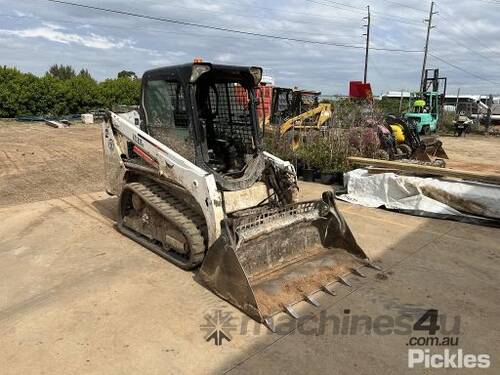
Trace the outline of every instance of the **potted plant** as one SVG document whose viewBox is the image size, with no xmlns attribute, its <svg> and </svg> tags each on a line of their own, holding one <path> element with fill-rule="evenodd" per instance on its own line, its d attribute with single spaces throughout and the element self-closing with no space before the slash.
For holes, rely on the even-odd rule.
<svg viewBox="0 0 500 375">
<path fill-rule="evenodd" d="M 296 161 L 296 169 L 297 177 L 302 177 L 304 172 L 305 166 L 304 162 L 300 159 L 297 158 Z"/>
<path fill-rule="evenodd" d="M 335 184 L 338 185 L 343 185 L 343 176 L 345 171 L 347 171 L 347 167 L 345 162 L 339 158 L 335 158 L 330 161 L 321 171 L 321 183 L 329 185 Z"/>
<path fill-rule="evenodd" d="M 343 173 L 348 170 L 348 166 L 347 157 L 349 153 L 349 139 L 341 129 L 331 129 L 319 143 L 317 147 L 318 153 L 317 164 L 321 171 L 321 182 L 325 184 L 343 184 Z"/>
<path fill-rule="evenodd" d="M 310 182 L 314 181 L 314 150 L 313 143 L 306 143 L 300 145 L 296 152 L 298 160 L 298 164 L 300 163 L 302 167 L 302 176 L 304 181 L 308 181 Z"/>
</svg>

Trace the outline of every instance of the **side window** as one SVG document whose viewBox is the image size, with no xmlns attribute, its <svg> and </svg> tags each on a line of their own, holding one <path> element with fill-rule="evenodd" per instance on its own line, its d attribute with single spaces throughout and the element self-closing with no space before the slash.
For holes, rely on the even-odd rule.
<svg viewBox="0 0 500 375">
<path fill-rule="evenodd" d="M 195 148 L 189 123 L 189 118 L 186 108 L 184 89 L 180 83 L 174 81 L 156 80 L 151 80 L 146 83 L 144 102 L 145 111 L 147 115 L 147 120 L 146 127 L 149 134 L 190 161 L 194 162 Z"/>
<path fill-rule="evenodd" d="M 282 91 L 284 92 L 280 92 L 278 96 L 278 106 L 277 110 L 280 112 L 282 112 L 288 110 L 290 103 L 290 92 L 288 91 Z"/>
</svg>

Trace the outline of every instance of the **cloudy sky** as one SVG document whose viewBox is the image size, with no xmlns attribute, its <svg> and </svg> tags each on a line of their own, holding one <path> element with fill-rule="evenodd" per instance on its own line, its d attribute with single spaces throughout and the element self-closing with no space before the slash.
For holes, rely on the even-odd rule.
<svg viewBox="0 0 500 375">
<path fill-rule="evenodd" d="M 386 51 L 391 50 L 422 51 L 425 43 L 425 22 L 430 3 L 424 0 L 353 0 L 266 0 L 150 0 L 134 1 L 112 0 L 69 0 L 75 3 L 206 25 L 315 42 L 309 43 L 239 34 L 145 19 L 59 4 L 44 0 L 0 0 L 0 64 L 17 67 L 41 75 L 54 63 L 70 64 L 77 69 L 86 68 L 99 80 L 115 76 L 120 69 L 132 70 L 139 74 L 153 67 L 188 62 L 197 56 L 212 62 L 261 66 L 281 85 L 321 90 L 325 94 L 347 93 L 348 80 L 362 79 L 364 52 L 363 27 L 366 5 L 370 5 L 372 12 L 371 46 L 368 77 L 375 93 L 402 89 L 416 90 L 418 86 L 423 55 L 418 52 Z M 436 28 L 432 29 L 428 67 L 438 67 L 449 80 L 449 92 L 455 92 L 460 86 L 462 93 L 500 93 L 500 0 L 441 0 L 436 3 L 434 21 Z"/>
</svg>

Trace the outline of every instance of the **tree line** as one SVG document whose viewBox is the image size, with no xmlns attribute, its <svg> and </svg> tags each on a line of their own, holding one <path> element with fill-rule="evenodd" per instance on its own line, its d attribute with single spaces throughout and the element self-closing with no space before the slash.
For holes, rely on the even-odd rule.
<svg viewBox="0 0 500 375">
<path fill-rule="evenodd" d="M 30 73 L 24 73 L 15 68 L 4 66 L 0 68 L 0 117 L 35 116 L 58 116 L 88 112 L 89 110 L 101 108 L 110 108 L 114 105 L 138 105 L 140 100 L 140 80 L 133 71 L 121 71 L 116 78 L 98 82 L 92 77 L 88 70 L 84 69 L 77 73 L 71 66 L 55 65 L 48 70 L 46 74 L 40 77 Z"/>
</svg>

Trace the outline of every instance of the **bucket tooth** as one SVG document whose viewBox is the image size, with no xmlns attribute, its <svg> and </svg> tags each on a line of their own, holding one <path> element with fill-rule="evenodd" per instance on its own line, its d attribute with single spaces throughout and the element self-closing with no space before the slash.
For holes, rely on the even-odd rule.
<svg viewBox="0 0 500 375">
<path fill-rule="evenodd" d="M 352 273 L 360 277 L 364 278 L 368 277 L 360 271 L 358 270 L 360 269 L 354 268 L 352 269 Z"/>
<path fill-rule="evenodd" d="M 367 266 L 379 271 L 382 271 L 382 268 L 379 266 L 371 262 L 367 262 L 369 263 L 366 263 L 366 267 Z"/>
<path fill-rule="evenodd" d="M 289 315 L 295 319 L 299 319 L 300 317 L 300 315 L 291 307 L 293 306 L 287 305 L 283 305 L 284 309 Z"/>
<path fill-rule="evenodd" d="M 345 278 L 341 276 L 337 276 L 337 280 L 343 284 L 349 287 L 352 287 L 352 283 L 351 285 Z"/>
<path fill-rule="evenodd" d="M 274 323 L 273 318 L 270 316 L 266 318 L 264 318 L 264 322 L 267 327 L 274 333 L 276 332 L 276 327 Z"/>
<path fill-rule="evenodd" d="M 329 288 L 328 285 L 323 285 L 321 288 L 324 292 L 333 296 L 336 296 L 336 292 L 332 289 Z"/>
<path fill-rule="evenodd" d="M 319 307 L 320 305 L 320 303 L 310 295 L 304 295 L 304 300 L 310 303 L 316 307 Z"/>
</svg>

